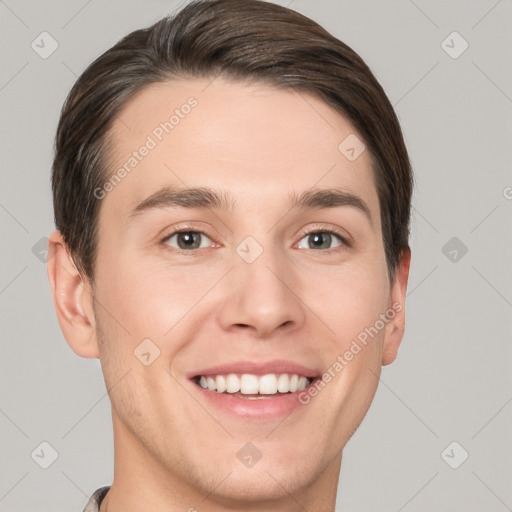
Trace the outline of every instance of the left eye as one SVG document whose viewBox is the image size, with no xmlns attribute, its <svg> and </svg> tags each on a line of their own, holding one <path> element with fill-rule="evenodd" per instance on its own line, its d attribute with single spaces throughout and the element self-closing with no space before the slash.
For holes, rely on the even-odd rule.
<svg viewBox="0 0 512 512">
<path fill-rule="evenodd" d="M 175 239 L 178 245 L 178 249 L 184 250 L 197 249 L 208 247 L 211 244 L 201 245 L 201 237 L 205 238 L 211 242 L 211 241 L 204 233 L 195 231 L 184 231 L 182 232 L 176 232 L 170 236 L 166 238 L 166 242 L 170 242 L 171 240 Z"/>
<path fill-rule="evenodd" d="M 306 248 L 309 249 L 331 249 L 331 242 L 333 241 L 333 237 L 337 238 L 340 242 L 336 247 L 342 245 L 344 241 L 341 236 L 340 236 L 335 233 L 327 231 L 318 231 L 309 233 L 300 241 L 298 247 L 302 249 Z M 302 240 L 308 240 L 307 247 L 301 246 Z"/>
</svg>

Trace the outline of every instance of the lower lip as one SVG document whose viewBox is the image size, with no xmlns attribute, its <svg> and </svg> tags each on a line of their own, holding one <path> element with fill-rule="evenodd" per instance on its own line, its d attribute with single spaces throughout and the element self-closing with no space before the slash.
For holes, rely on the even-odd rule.
<svg viewBox="0 0 512 512">
<path fill-rule="evenodd" d="M 274 395 L 270 395 L 264 398 L 258 398 L 252 399 L 239 397 L 226 393 L 220 393 L 206 389 L 191 381 L 193 386 L 202 397 L 216 407 L 224 411 L 237 416 L 251 419 L 262 418 L 266 419 L 286 416 L 304 405 L 299 400 L 300 393 L 307 393 L 307 388 L 298 392 Z"/>
</svg>

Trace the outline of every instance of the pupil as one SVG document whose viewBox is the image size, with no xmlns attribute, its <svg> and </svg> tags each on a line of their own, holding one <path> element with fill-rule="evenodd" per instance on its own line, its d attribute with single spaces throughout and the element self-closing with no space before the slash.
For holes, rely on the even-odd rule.
<svg viewBox="0 0 512 512">
<path fill-rule="evenodd" d="M 309 247 L 321 247 L 327 245 L 328 248 L 331 239 L 331 235 L 328 233 L 317 233 L 312 235 L 313 239 L 313 243 L 309 245 L 311 246 Z"/>
<path fill-rule="evenodd" d="M 199 233 L 187 232 L 183 232 L 185 233 L 180 233 L 178 236 L 178 244 L 183 250 L 183 248 L 187 249 L 192 247 L 192 245 L 197 246 L 197 242 Z M 185 243 L 180 243 L 183 241 Z"/>
</svg>

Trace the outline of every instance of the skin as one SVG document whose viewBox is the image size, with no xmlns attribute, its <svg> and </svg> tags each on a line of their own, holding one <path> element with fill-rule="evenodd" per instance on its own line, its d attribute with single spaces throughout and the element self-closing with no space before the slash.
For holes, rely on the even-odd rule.
<svg viewBox="0 0 512 512">
<path fill-rule="evenodd" d="M 370 326 L 395 303 L 404 304 L 411 252 L 406 250 L 391 284 L 388 278 L 377 195 L 368 150 L 351 163 L 337 148 L 341 141 L 355 130 L 346 119 L 315 97 L 255 84 L 217 80 L 180 80 L 149 86 L 127 103 L 112 128 L 111 171 L 118 169 L 156 127 L 193 95 L 199 104 L 102 200 L 99 223 L 99 239 L 94 289 L 76 270 L 58 230 L 50 235 L 48 272 L 58 319 L 66 340 L 74 352 L 85 358 L 99 358 L 112 405 L 115 452 L 114 482 L 100 509 L 107 512 L 208 510 L 295 511 L 299 510 L 334 511 L 343 447 L 364 418 L 374 396 L 382 366 L 394 361 L 404 333 L 404 309 L 397 313 L 316 397 L 284 419 L 259 421 L 238 418 L 192 396 L 187 372 L 237 360 L 288 359 L 325 372 L 364 329 Z M 228 193 L 237 201 L 232 210 L 166 207 L 129 219 L 130 210 L 162 185 L 207 186 Z M 294 211 L 287 206 L 289 192 L 337 187 L 360 197 L 370 209 L 372 222 L 354 206 Z M 187 222 L 191 231 L 205 232 L 200 248 L 181 255 L 176 237 L 160 240 Z M 308 248 L 307 228 L 315 232 L 338 228 L 353 241 L 347 246 L 334 236 L 328 249 Z M 263 253 L 250 265 L 237 254 L 236 247 L 249 235 L 263 247 Z M 134 356 L 134 350 L 147 337 L 160 349 L 160 356 L 147 367 Z M 263 454 L 254 467 L 246 468 L 235 455 L 250 440 Z"/>
</svg>

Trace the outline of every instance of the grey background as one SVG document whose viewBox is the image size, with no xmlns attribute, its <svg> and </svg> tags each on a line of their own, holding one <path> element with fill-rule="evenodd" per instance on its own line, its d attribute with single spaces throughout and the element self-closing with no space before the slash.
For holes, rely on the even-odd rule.
<svg viewBox="0 0 512 512">
<path fill-rule="evenodd" d="M 387 92 L 400 118 L 416 176 L 411 244 L 413 255 L 407 304 L 407 331 L 396 363 L 384 368 L 380 386 L 370 411 L 345 450 L 336 511 L 483 512 L 512 510 L 512 374 L 511 370 L 512 244 L 510 225 L 512 202 L 512 67 L 511 0 L 433 1 L 338 1 L 288 0 L 280 2 L 313 18 L 354 49 L 366 60 Z M 151 24 L 177 7 L 176 1 L 38 0 L 0 0 L 0 49 L 1 160 L 0 215 L 1 237 L 0 302 L 1 319 L 0 396 L 0 511 L 81 510 L 94 489 L 112 482 L 113 473 L 113 443 L 109 402 L 98 361 L 79 358 L 69 349 L 58 326 L 40 248 L 42 239 L 54 228 L 49 181 L 55 131 L 60 108 L 71 86 L 87 64 L 131 30 Z M 49 32 L 60 46 L 45 60 L 30 47 L 43 30 Z M 456 30 L 470 45 L 457 59 L 447 54 L 441 42 Z M 46 440 L 59 454 L 49 469 L 42 469 L 31 455 Z M 460 39 L 447 39 L 452 53 L 462 48 Z M 460 463 L 465 449 L 470 457 L 457 469 L 448 466 Z M 455 440 L 455 448 L 444 449 Z"/>
</svg>

